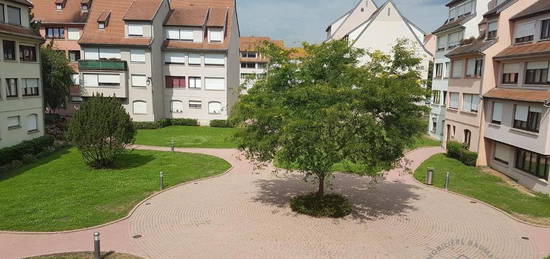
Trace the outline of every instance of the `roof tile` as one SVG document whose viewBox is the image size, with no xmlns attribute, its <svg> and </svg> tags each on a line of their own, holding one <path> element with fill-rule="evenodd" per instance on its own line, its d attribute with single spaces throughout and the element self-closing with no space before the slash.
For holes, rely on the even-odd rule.
<svg viewBox="0 0 550 259">
<path fill-rule="evenodd" d="M 24 27 L 13 25 L 2 23 L 0 23 L 0 33 L 2 33 L 19 36 L 29 37 L 37 39 L 42 39 L 41 35 L 39 33 L 35 32 L 32 30 Z"/>
<path fill-rule="evenodd" d="M 539 1 L 533 4 L 517 14 L 510 19 L 512 20 L 516 20 L 530 17 L 535 16 L 541 14 L 550 12 L 550 1 L 546 0 L 539 0 Z"/>
<path fill-rule="evenodd" d="M 531 43 L 529 44 L 513 45 L 505 49 L 495 56 L 496 59 L 509 58 L 522 57 L 538 55 L 543 55 L 550 54 L 550 41 L 543 41 L 541 42 Z"/>
<path fill-rule="evenodd" d="M 550 91 L 542 90 L 513 89 L 505 88 L 495 88 L 484 95 L 485 98 L 499 99 L 519 101 L 533 102 L 544 103 L 545 101 L 550 99 Z"/>
<path fill-rule="evenodd" d="M 41 0 L 33 2 L 35 6 L 33 9 L 34 16 L 34 20 L 40 21 L 46 24 L 85 24 L 88 16 L 88 12 L 81 12 L 81 0 L 66 0 L 63 10 L 56 10 L 56 0 Z"/>
<path fill-rule="evenodd" d="M 130 21 L 149 21 L 153 20 L 157 12 L 160 7 L 160 0 L 135 0 L 132 4 L 126 13 L 123 19 Z"/>
</svg>

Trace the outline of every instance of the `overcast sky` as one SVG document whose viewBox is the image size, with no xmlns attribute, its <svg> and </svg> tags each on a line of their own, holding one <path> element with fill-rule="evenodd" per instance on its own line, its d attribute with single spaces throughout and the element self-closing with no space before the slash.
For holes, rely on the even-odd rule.
<svg viewBox="0 0 550 259">
<path fill-rule="evenodd" d="M 304 41 L 313 43 L 323 41 L 325 34 L 325 30 L 328 25 L 356 5 L 359 0 L 237 0 L 241 36 L 266 36 L 276 39 L 283 39 L 288 46 L 295 46 Z M 393 0 L 403 15 L 428 33 L 432 31 L 443 23 L 447 14 L 445 4 L 449 0 Z M 379 7 L 387 0 L 375 0 Z"/>
</svg>

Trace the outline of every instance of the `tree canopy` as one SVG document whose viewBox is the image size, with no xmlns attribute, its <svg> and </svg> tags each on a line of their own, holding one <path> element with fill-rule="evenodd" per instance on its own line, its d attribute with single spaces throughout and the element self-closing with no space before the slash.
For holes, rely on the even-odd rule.
<svg viewBox="0 0 550 259">
<path fill-rule="evenodd" d="M 60 52 L 51 48 L 51 46 L 45 46 L 47 47 L 42 47 L 40 52 L 42 67 L 42 74 L 44 97 L 44 102 L 47 109 L 51 112 L 56 110 L 65 106 L 70 96 L 70 89 L 73 85 L 72 76 L 75 72 L 70 65 L 69 61 L 63 52 Z"/>
<path fill-rule="evenodd" d="M 415 138 L 420 136 L 425 129 L 424 118 L 428 108 L 421 105 L 427 94 L 418 70 L 421 61 L 408 41 L 399 41 L 393 48 L 392 53 L 386 54 L 378 51 L 369 53 L 352 47 L 345 41 L 331 41 L 317 45 L 304 44 L 306 56 L 297 61 L 289 59 L 291 52 L 269 43 L 260 50 L 270 59 L 266 78 L 258 81 L 238 102 L 232 115 L 232 121 L 240 129 L 236 135 L 240 148 L 249 158 L 259 162 L 270 162 L 275 159 L 286 164 L 293 164 L 297 169 L 318 180 L 319 186 L 317 193 L 321 198 L 324 194 L 325 182 L 333 165 L 344 160 L 363 165 L 362 175 L 376 175 L 383 169 L 389 169 L 399 161 L 407 147 L 412 145 Z M 363 65 L 357 60 L 364 55 L 369 55 L 369 62 Z"/>
</svg>

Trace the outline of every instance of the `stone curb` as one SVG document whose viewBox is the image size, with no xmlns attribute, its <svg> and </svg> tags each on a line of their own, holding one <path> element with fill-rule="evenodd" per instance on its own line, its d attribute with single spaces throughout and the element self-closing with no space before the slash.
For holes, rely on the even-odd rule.
<svg viewBox="0 0 550 259">
<path fill-rule="evenodd" d="M 70 230 L 63 231 L 41 232 L 15 231 L 4 231 L 0 230 L 0 234 L 7 234 L 30 235 L 67 234 L 69 233 L 82 232 L 101 228 L 118 223 L 126 220 L 130 218 L 139 207 L 151 199 L 159 195 L 169 191 L 175 188 L 181 187 L 186 185 L 204 181 L 216 178 L 221 177 L 230 173 L 235 167 L 228 161 L 218 156 L 207 154 L 199 153 L 195 153 L 188 151 L 185 152 L 176 150 L 176 152 L 183 153 L 187 153 L 198 154 L 216 157 L 221 159 L 225 161 L 231 165 L 231 167 L 223 173 L 182 183 L 152 194 L 134 206 L 132 210 L 125 217 L 109 222 L 99 225 L 85 228 Z M 151 148 L 153 146 L 140 146 L 136 149 L 163 152 L 171 152 L 169 151 L 163 151 L 148 149 L 146 148 Z"/>
</svg>

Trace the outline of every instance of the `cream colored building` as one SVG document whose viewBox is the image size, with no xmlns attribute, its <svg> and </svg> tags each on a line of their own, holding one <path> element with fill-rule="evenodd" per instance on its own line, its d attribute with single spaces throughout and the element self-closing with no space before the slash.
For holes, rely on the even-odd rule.
<svg viewBox="0 0 550 259">
<path fill-rule="evenodd" d="M 23 141 L 32 139 L 44 135 L 43 97 L 39 51 L 39 46 L 42 41 L 41 36 L 30 29 L 29 10 L 33 5 L 25 0 L 0 0 L 0 54 L 0 101 L 0 148 L 16 145 Z"/>
</svg>

